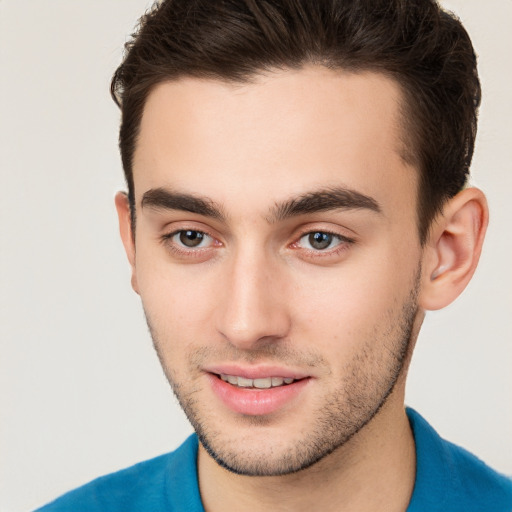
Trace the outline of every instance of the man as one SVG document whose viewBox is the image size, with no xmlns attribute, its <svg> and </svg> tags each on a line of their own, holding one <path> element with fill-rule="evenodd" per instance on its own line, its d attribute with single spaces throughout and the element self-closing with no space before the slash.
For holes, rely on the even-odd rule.
<svg viewBox="0 0 512 512">
<path fill-rule="evenodd" d="M 274 510 L 399 511 L 511 511 L 512 483 L 464 450 L 441 439 L 418 413 L 404 408 L 405 381 L 412 352 L 426 311 L 446 307 L 460 294 L 475 273 L 489 215 L 483 192 L 466 186 L 473 149 L 480 92 L 473 48 L 461 23 L 429 0 L 279 0 L 172 0 L 155 7 L 145 18 L 112 82 L 112 94 L 123 111 L 119 142 L 129 192 L 116 195 L 121 235 L 132 270 L 132 287 L 141 297 L 154 345 L 169 381 L 196 432 L 177 451 L 92 482 L 45 507 L 44 511 Z"/>
</svg>

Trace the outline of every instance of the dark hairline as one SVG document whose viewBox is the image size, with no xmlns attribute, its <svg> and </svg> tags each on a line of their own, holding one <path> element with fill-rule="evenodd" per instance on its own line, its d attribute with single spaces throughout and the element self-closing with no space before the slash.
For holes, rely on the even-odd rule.
<svg viewBox="0 0 512 512">
<path fill-rule="evenodd" d="M 424 244 L 435 216 L 441 211 L 446 200 L 458 193 L 466 184 L 473 151 L 481 93 L 476 66 L 476 56 L 467 32 L 454 14 L 442 9 L 435 0 L 416 0 L 410 3 L 399 0 L 322 0 L 316 2 L 297 0 L 239 0 L 235 2 L 192 0 L 166 0 L 157 3 L 141 18 L 137 32 L 127 44 L 125 58 L 114 74 L 111 84 L 111 95 L 122 110 L 120 146 L 134 222 L 135 218 L 132 165 L 134 151 L 144 105 L 150 91 L 159 83 L 184 76 L 213 79 L 234 83 L 247 83 L 252 77 L 273 68 L 297 69 L 310 62 L 322 65 L 329 69 L 364 70 L 380 72 L 394 79 L 401 87 L 403 98 L 400 107 L 401 158 L 419 172 L 417 200 L 417 217 L 420 240 Z"/>
</svg>

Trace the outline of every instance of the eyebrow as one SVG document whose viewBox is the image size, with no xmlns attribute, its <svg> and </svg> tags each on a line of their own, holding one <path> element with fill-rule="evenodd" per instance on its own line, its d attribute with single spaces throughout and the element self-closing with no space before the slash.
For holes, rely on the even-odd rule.
<svg viewBox="0 0 512 512">
<path fill-rule="evenodd" d="M 334 187 L 304 194 L 281 203 L 276 203 L 271 211 L 271 216 L 267 219 L 271 224 L 280 221 L 296 216 L 305 214 L 342 209 L 347 210 L 354 210 L 363 209 L 378 213 L 382 213 L 379 203 L 373 198 L 351 189 L 340 187 Z"/>
<path fill-rule="evenodd" d="M 275 203 L 266 219 L 270 223 L 276 223 L 296 216 L 340 209 L 349 210 L 365 209 L 377 213 L 382 213 L 379 203 L 373 198 L 351 189 L 340 187 L 334 187 L 310 192 L 289 199 L 282 202 Z M 141 208 L 185 211 L 225 222 L 227 218 L 222 207 L 209 198 L 196 196 L 186 193 L 176 192 L 163 188 L 157 188 L 146 191 L 143 195 L 141 202 Z"/>
<path fill-rule="evenodd" d="M 149 208 L 157 210 L 177 210 L 184 211 L 220 220 L 225 221 L 226 217 L 222 210 L 222 208 L 209 198 L 198 197 L 190 194 L 175 192 L 162 188 L 157 188 L 146 191 L 143 195 L 141 202 L 141 208 Z"/>
</svg>

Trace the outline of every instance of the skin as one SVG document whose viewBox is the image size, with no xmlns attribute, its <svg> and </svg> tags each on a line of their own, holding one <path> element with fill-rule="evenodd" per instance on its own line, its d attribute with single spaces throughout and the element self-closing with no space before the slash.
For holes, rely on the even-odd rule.
<svg viewBox="0 0 512 512">
<path fill-rule="evenodd" d="M 391 80 L 375 73 L 351 74 L 310 66 L 297 71 L 275 71 L 244 85 L 186 78 L 156 86 L 147 99 L 134 159 L 136 233 L 132 236 L 128 203 L 123 193 L 116 197 L 121 233 L 132 269 L 132 286 L 141 297 L 157 352 L 171 385 L 207 449 L 200 445 L 198 466 L 201 495 L 206 510 L 405 510 L 413 492 L 415 466 L 414 443 L 403 406 L 407 366 L 426 309 L 445 307 L 462 291 L 475 269 L 488 220 L 484 195 L 476 189 L 465 190 L 446 204 L 423 248 L 418 239 L 416 209 L 418 172 L 403 161 L 399 118 L 400 88 Z M 241 414 L 228 408 L 211 388 L 212 368 L 226 363 L 254 369 L 275 365 L 307 377 L 307 385 L 281 408 L 269 414 Z M 345 198 L 344 207 L 319 207 L 318 200 L 309 211 L 291 211 L 299 199 L 335 189 L 348 190 L 371 200 L 363 206 Z M 310 233 L 334 234 L 325 250 L 311 244 Z M 187 248 L 183 230 L 207 234 L 198 246 Z"/>
</svg>

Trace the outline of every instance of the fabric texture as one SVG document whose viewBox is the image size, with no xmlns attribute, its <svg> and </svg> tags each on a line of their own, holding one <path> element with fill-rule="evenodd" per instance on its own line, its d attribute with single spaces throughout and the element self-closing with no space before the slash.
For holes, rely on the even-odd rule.
<svg viewBox="0 0 512 512">
<path fill-rule="evenodd" d="M 64 495 L 35 512 L 204 512 L 200 497 L 197 476 L 197 461 L 198 439 L 193 434 L 175 451 L 152 459 L 100 478 Z M 512 512 L 512 480 L 494 471 L 473 455 L 461 448 L 442 439 L 418 413 L 408 407 L 407 412 L 415 438 L 417 461 L 415 488 L 406 512 Z"/>
<path fill-rule="evenodd" d="M 417 460 L 416 465 L 416 479 L 413 494 L 406 512 L 512 512 L 512 479 L 498 473 L 466 450 L 441 438 L 429 424 L 414 410 L 408 408 L 407 412 L 415 438 Z"/>
</svg>

